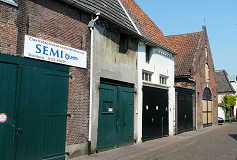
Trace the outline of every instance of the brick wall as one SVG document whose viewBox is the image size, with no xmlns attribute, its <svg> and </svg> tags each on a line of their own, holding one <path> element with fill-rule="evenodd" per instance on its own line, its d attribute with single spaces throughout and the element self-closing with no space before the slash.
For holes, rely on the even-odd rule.
<svg viewBox="0 0 237 160">
<path fill-rule="evenodd" d="M 88 68 L 84 69 L 73 67 L 70 68 L 70 74 L 72 75 L 72 79 L 69 79 L 68 106 L 68 111 L 72 114 L 71 118 L 68 118 L 67 125 L 67 145 L 86 143 L 88 139 L 88 129 L 89 107 L 89 92 L 90 80 L 89 82 L 90 74 L 89 75 L 90 67 L 90 32 L 87 26 L 90 19 L 90 15 L 75 8 L 67 4 L 60 1 L 52 0 L 43 0 L 41 1 L 29 1 L 27 4 L 29 20 L 29 25 L 28 34 L 35 37 L 41 38 L 57 43 L 72 47 L 78 49 L 82 50 L 87 51 L 87 67 Z"/>
<path fill-rule="evenodd" d="M 61 1 L 55 0 L 18 0 L 18 8 L 11 7 L 7 5 L 0 4 L 0 52 L 6 54 L 13 54 L 19 56 L 23 56 L 24 46 L 24 39 L 26 34 L 35 37 L 44 39 L 50 41 L 82 50 L 87 51 L 87 68 L 85 69 L 73 67 L 70 68 L 70 73 L 73 77 L 69 80 L 68 103 L 68 110 L 73 116 L 68 117 L 67 126 L 67 145 L 86 143 L 88 139 L 88 126 L 89 110 L 90 70 L 90 31 L 87 26 L 90 19 L 90 15 Z"/>
<path fill-rule="evenodd" d="M 16 24 L 17 20 L 17 17 L 18 13 L 16 8 L 5 4 L 1 4 L 0 2 L 0 53 L 5 54 L 15 55 L 16 54 L 17 38 L 17 33 L 18 33 Z"/>
<path fill-rule="evenodd" d="M 202 128 L 203 126 L 203 110 L 202 101 L 204 89 L 207 87 L 211 90 L 213 103 L 212 106 L 212 114 L 213 124 L 216 125 L 218 124 L 218 106 L 217 99 L 218 95 L 217 90 L 217 83 L 214 65 L 211 51 L 207 33 L 206 31 L 206 27 L 204 26 L 202 31 L 200 40 L 198 45 L 199 45 L 196 51 L 193 63 L 193 70 L 190 76 L 191 79 L 195 80 L 196 84 L 197 94 L 197 121 L 198 129 Z M 186 77 L 182 78 L 181 79 L 180 77 L 175 79 L 175 86 L 189 88 L 195 88 L 195 84 Z M 196 124 L 196 99 L 194 96 L 193 101 L 193 125 L 195 128 Z M 205 65 L 207 62 L 210 69 L 209 74 L 210 82 L 211 83 L 207 84 L 205 76 Z M 206 59 L 205 52 L 205 48 L 208 47 L 208 55 Z"/>
<path fill-rule="evenodd" d="M 197 51 L 194 63 L 194 73 L 191 78 L 196 80 L 197 88 L 197 100 L 198 110 L 197 114 L 198 122 L 198 128 L 202 128 L 203 124 L 203 108 L 202 104 L 203 92 L 207 85 L 205 77 L 205 64 L 208 63 L 210 70 L 209 74 L 210 80 L 210 84 L 209 82 L 208 87 L 211 91 L 213 103 L 212 108 L 212 112 L 213 124 L 216 125 L 218 124 L 218 108 L 217 99 L 218 95 L 217 90 L 217 82 L 216 78 L 214 65 L 212 57 L 211 51 L 207 34 L 206 29 L 207 28 L 203 27 L 203 30 L 200 43 L 199 42 L 199 47 Z M 208 58 L 206 58 L 205 53 L 205 47 L 208 47 Z"/>
</svg>

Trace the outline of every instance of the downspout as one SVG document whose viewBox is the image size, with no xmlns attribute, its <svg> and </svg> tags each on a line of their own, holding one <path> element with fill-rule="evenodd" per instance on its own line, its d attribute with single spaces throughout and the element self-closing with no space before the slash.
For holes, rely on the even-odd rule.
<svg viewBox="0 0 237 160">
<path fill-rule="evenodd" d="M 92 95 L 93 73 L 93 47 L 94 35 L 93 37 L 94 31 L 94 25 L 95 21 L 99 19 L 99 17 L 100 13 L 96 13 L 97 17 L 93 20 L 93 15 L 91 15 L 91 20 L 88 25 L 89 29 L 90 27 L 91 35 L 91 49 L 90 53 L 91 51 L 90 62 L 90 97 L 89 114 L 89 129 L 88 146 L 88 155 L 92 154 L 91 153 L 91 138 L 92 130 L 91 132 L 92 128 Z"/>
<path fill-rule="evenodd" d="M 195 85 L 195 97 L 196 105 L 195 103 L 196 107 L 196 131 L 197 129 L 197 90 L 196 81 L 192 79 L 188 78 L 188 80 L 193 81 Z"/>
</svg>

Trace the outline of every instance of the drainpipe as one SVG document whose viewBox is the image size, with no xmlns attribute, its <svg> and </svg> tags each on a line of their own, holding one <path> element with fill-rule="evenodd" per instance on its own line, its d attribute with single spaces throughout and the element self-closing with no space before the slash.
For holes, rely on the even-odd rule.
<svg viewBox="0 0 237 160">
<path fill-rule="evenodd" d="M 92 126 L 92 92 L 93 76 L 93 44 L 94 38 L 93 34 L 94 30 L 94 25 L 95 21 L 99 19 L 99 17 L 100 13 L 96 13 L 97 18 L 93 19 L 93 15 L 91 15 L 91 20 L 88 25 L 88 28 L 90 28 L 91 34 L 91 49 L 90 53 L 91 51 L 90 64 L 90 98 L 89 115 L 89 129 L 88 146 L 88 155 L 92 154 L 91 153 L 91 136 L 92 130 L 91 132 Z"/>
<path fill-rule="evenodd" d="M 188 80 L 193 81 L 195 85 L 195 94 L 196 108 L 196 131 L 197 129 L 197 90 L 196 81 L 192 79 L 188 78 Z"/>
</svg>

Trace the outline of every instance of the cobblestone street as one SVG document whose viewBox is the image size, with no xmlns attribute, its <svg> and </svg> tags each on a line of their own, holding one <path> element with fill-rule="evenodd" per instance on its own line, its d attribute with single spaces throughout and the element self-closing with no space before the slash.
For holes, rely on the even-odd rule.
<svg viewBox="0 0 237 160">
<path fill-rule="evenodd" d="M 108 159 L 112 160 L 118 159 L 122 160 L 127 159 L 141 160 L 145 159 L 156 160 L 193 159 L 203 160 L 206 159 L 221 159 L 236 160 L 237 154 L 237 123 L 236 123 L 215 126 L 204 128 L 200 130 L 183 133 L 179 135 L 167 137 L 146 142 L 118 148 L 89 156 L 80 157 L 74 160 L 81 159 L 85 160 L 90 159 L 97 160 Z"/>
<path fill-rule="evenodd" d="M 214 130 L 205 134 L 198 135 L 194 137 L 184 141 L 170 145 L 158 150 L 156 150 L 142 156 L 135 158 L 136 159 L 191 159 L 198 159 L 202 160 L 207 159 L 233 159 L 235 160 L 237 156 L 237 123 L 233 123 L 233 124 L 226 126 L 224 126 L 216 130 Z"/>
</svg>

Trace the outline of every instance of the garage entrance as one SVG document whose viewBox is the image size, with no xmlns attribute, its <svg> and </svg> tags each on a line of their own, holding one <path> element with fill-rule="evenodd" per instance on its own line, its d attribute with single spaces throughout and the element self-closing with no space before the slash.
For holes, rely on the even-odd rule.
<svg viewBox="0 0 237 160">
<path fill-rule="evenodd" d="M 209 88 L 205 88 L 203 94 L 202 105 L 203 103 L 203 127 L 212 126 L 212 97 L 211 92 Z"/>
<path fill-rule="evenodd" d="M 142 141 L 144 141 L 161 137 L 168 135 L 168 90 L 164 89 L 143 86 L 143 105 L 142 126 Z"/>
<path fill-rule="evenodd" d="M 98 151 L 106 150 L 126 144 L 133 143 L 134 141 L 134 86 L 135 85 L 116 81 L 105 79 L 101 79 L 100 88 L 99 86 L 100 92 L 99 113 L 98 130 L 97 147 Z"/>
<path fill-rule="evenodd" d="M 0 147 L 0 153 L 0 159 L 14 160 L 51 159 L 55 159 L 59 160 L 65 158 L 66 123 L 67 117 L 68 80 L 69 67 L 23 58 L 0 54 L 0 79 L 1 77 L 0 92 L 1 97 L 0 104 L 0 113 L 4 113 L 7 117 L 6 121 L 0 124 L 0 144 L 4 144 L 4 147 Z"/>
<path fill-rule="evenodd" d="M 193 130 L 193 102 L 192 97 L 194 93 L 194 90 L 184 88 L 176 87 L 177 99 L 178 124 L 178 134 L 184 132 L 188 131 Z"/>
</svg>

